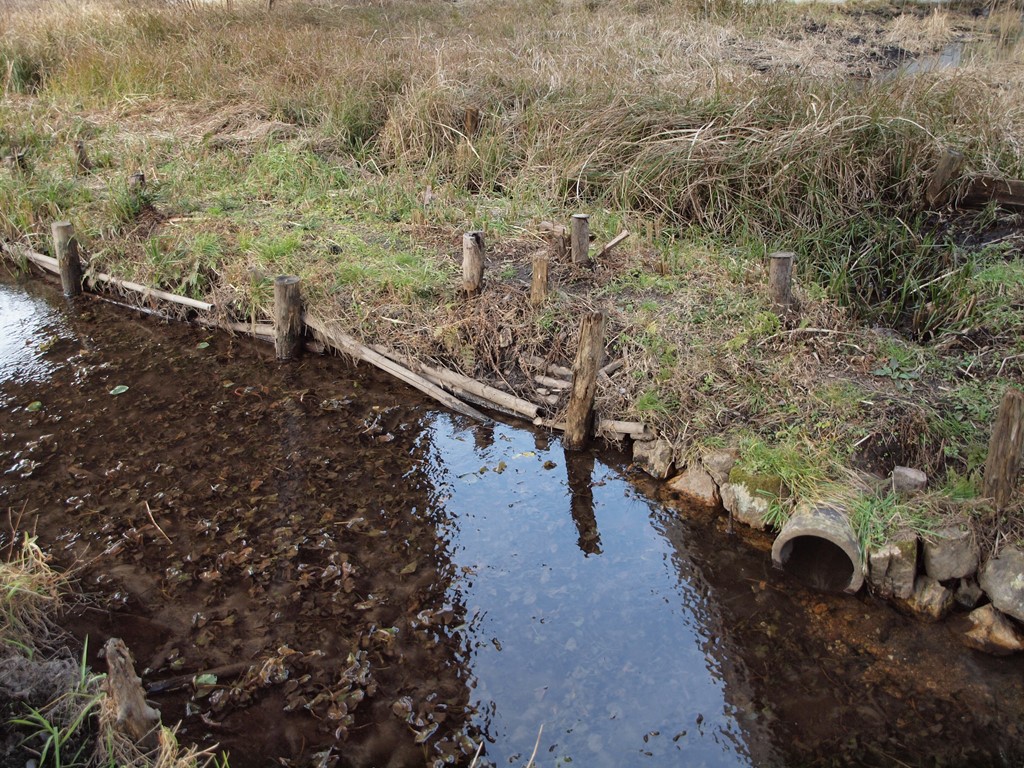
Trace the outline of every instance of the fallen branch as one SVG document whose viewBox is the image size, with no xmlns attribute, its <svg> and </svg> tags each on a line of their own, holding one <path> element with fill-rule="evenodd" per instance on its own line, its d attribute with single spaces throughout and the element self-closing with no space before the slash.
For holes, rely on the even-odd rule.
<svg viewBox="0 0 1024 768">
<path fill-rule="evenodd" d="M 152 694 L 169 692 L 182 689 L 193 684 L 196 678 L 205 675 L 210 675 L 226 679 L 233 678 L 244 672 L 252 666 L 250 662 L 238 662 L 199 672 L 182 674 L 164 680 L 153 682 L 147 686 L 147 693 Z"/>
<path fill-rule="evenodd" d="M 630 232 L 628 230 L 624 230 L 596 252 L 594 259 L 597 260 L 607 255 L 614 248 L 630 236 Z"/>
<path fill-rule="evenodd" d="M 554 390 L 567 390 L 572 387 L 572 383 L 573 382 L 541 375 L 537 375 L 533 378 L 537 383 Z"/>
<path fill-rule="evenodd" d="M 354 358 L 365 361 L 403 381 L 454 411 L 483 422 L 491 421 L 488 417 L 442 389 L 435 384 L 398 363 L 371 349 L 337 328 L 333 328 L 323 321 L 304 312 L 303 320 L 307 326 L 320 341 Z"/>
<path fill-rule="evenodd" d="M 653 439 L 654 434 L 644 423 L 600 419 L 597 426 L 597 433 L 607 435 L 616 435 L 620 440 L 624 435 L 638 441 Z"/>
<path fill-rule="evenodd" d="M 248 334 L 258 338 L 263 338 L 273 340 L 275 337 L 275 330 L 273 324 L 269 323 L 248 323 L 225 321 L 219 321 L 206 318 L 199 318 L 198 323 L 206 327 L 218 328 L 238 333 Z"/>
<path fill-rule="evenodd" d="M 599 376 L 604 376 L 609 377 L 622 368 L 624 364 L 622 358 L 609 363 L 600 369 L 598 373 Z"/>
<path fill-rule="evenodd" d="M 542 358 L 535 356 L 528 356 L 523 359 L 535 367 L 554 376 L 565 379 L 571 379 L 572 373 L 571 368 L 554 364 L 549 364 Z"/>
</svg>

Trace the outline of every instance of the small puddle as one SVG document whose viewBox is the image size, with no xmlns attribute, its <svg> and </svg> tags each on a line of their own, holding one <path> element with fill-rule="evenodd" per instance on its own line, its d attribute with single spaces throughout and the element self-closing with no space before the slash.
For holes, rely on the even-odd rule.
<svg viewBox="0 0 1024 768">
<path fill-rule="evenodd" d="M 959 646 L 965 617 L 926 627 L 869 598 L 811 593 L 772 569 L 766 540 L 754 534 L 728 535 L 721 520 L 687 514 L 657 501 L 658 485 L 629 472 L 621 456 L 603 451 L 567 454 L 552 435 L 499 423 L 485 427 L 439 411 L 387 378 L 332 358 L 308 356 L 293 365 L 278 365 L 269 346 L 134 314 L 86 299 L 71 304 L 37 282 L 30 298 L 21 287 L 1 286 L 0 503 L 64 563 L 85 563 L 81 584 L 105 599 L 70 618 L 71 628 L 95 650 L 111 635 L 126 639 L 145 681 L 170 688 L 150 694 L 168 722 L 182 721 L 180 739 L 229 749 L 233 768 L 270 764 L 364 766 L 468 765 L 481 742 L 479 765 L 525 765 L 536 746 L 538 766 L 1017 764 L 1023 759 L 1024 661 L 989 659 Z M 192 675 L 220 669 L 216 681 L 192 690 Z"/>
</svg>

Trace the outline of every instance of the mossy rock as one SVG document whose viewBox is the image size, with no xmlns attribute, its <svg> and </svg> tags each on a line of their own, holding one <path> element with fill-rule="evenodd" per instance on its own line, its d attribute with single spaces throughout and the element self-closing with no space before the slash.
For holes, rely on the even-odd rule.
<svg viewBox="0 0 1024 768">
<path fill-rule="evenodd" d="M 750 471 L 737 464 L 730 471 L 728 481 L 732 484 L 742 484 L 748 489 L 751 495 L 756 497 L 785 499 L 790 495 L 789 491 L 781 477 L 775 474 Z"/>
</svg>

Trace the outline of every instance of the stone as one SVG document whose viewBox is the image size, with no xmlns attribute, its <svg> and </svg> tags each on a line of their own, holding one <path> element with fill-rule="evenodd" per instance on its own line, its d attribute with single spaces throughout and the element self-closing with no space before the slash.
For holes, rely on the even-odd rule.
<svg viewBox="0 0 1024 768">
<path fill-rule="evenodd" d="M 989 560 L 980 573 L 979 580 L 981 587 L 989 597 L 993 605 L 1000 611 L 1020 621 L 1024 621 L 1024 552 L 1012 546 L 1005 546 L 997 556 Z"/>
<path fill-rule="evenodd" d="M 996 609 L 993 605 L 989 604 L 972 611 L 969 617 L 973 627 L 963 636 L 963 643 L 973 649 L 996 656 L 1004 656 L 1024 650 L 1024 639 L 1014 624 Z"/>
<path fill-rule="evenodd" d="M 766 531 L 768 526 L 765 516 L 773 499 L 785 499 L 789 494 L 781 478 L 774 474 L 750 472 L 734 465 L 729 473 L 728 482 L 720 486 L 723 506 L 729 511 L 733 519 L 751 527 Z"/>
<path fill-rule="evenodd" d="M 971 531 L 953 527 L 939 530 L 932 536 L 925 538 L 923 542 L 923 554 L 924 568 L 927 575 L 938 581 L 944 581 L 968 577 L 976 572 L 979 560 L 979 551 Z"/>
<path fill-rule="evenodd" d="M 710 474 L 715 483 L 720 487 L 728 482 L 729 474 L 736 462 L 739 454 L 734 450 L 723 450 L 711 451 L 703 457 L 702 462 L 705 468 Z"/>
<path fill-rule="evenodd" d="M 666 479 L 671 471 L 673 463 L 673 448 L 671 443 L 663 438 L 649 441 L 638 441 L 633 443 L 633 462 L 650 475 L 658 479 Z"/>
<path fill-rule="evenodd" d="M 765 518 L 769 504 L 766 498 L 752 495 L 748 487 L 741 483 L 726 483 L 719 488 L 723 506 L 730 512 L 733 519 L 744 524 L 764 531 L 768 527 Z"/>
<path fill-rule="evenodd" d="M 927 487 L 928 479 L 927 475 L 922 471 L 908 467 L 896 466 L 893 471 L 891 478 L 893 491 L 899 494 L 911 494 L 923 490 Z"/>
<path fill-rule="evenodd" d="M 984 593 L 973 577 L 968 578 L 961 578 L 954 591 L 955 601 L 961 606 L 968 609 L 973 609 L 981 599 Z"/>
<path fill-rule="evenodd" d="M 948 589 L 935 580 L 927 576 L 921 576 L 916 580 L 914 592 L 906 602 L 907 607 L 918 617 L 926 621 L 935 622 L 941 620 L 951 610 L 954 599 L 952 590 Z"/>
<path fill-rule="evenodd" d="M 722 505 L 718 487 L 710 474 L 698 466 L 689 468 L 668 481 L 667 488 L 687 503 L 708 510 L 716 510 Z"/>
<path fill-rule="evenodd" d="M 914 533 L 903 532 L 870 552 L 868 582 L 874 592 L 884 598 L 895 598 L 905 601 L 912 596 L 917 575 L 918 538 Z"/>
</svg>

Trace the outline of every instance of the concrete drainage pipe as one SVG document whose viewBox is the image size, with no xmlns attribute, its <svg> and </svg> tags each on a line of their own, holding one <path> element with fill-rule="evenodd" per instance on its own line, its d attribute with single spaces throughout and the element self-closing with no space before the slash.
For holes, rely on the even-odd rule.
<svg viewBox="0 0 1024 768">
<path fill-rule="evenodd" d="M 847 516 L 841 511 L 829 506 L 800 505 L 782 529 L 772 548 L 773 564 L 809 586 L 823 591 L 857 593 L 864 581 L 863 556 L 858 541 Z"/>
</svg>

